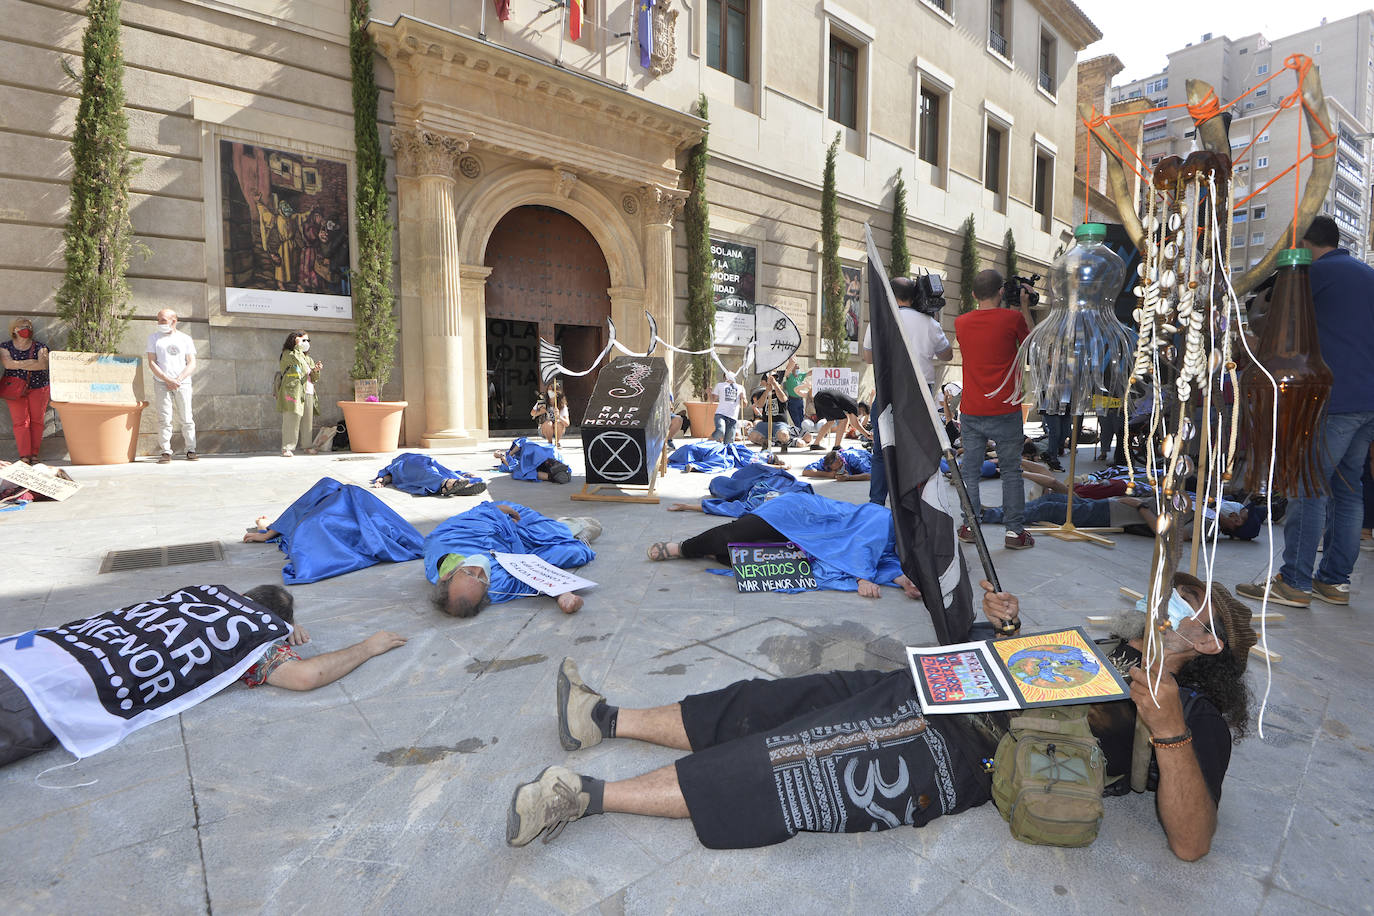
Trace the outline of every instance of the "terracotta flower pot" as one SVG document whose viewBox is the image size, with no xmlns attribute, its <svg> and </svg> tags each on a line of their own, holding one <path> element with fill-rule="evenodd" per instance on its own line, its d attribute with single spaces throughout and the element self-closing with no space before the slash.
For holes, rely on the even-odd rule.
<svg viewBox="0 0 1374 916">
<path fill-rule="evenodd" d="M 65 402 L 53 402 L 52 406 L 58 411 L 72 464 L 78 465 L 98 465 L 130 463 L 135 456 L 141 413 L 148 403 L 145 401 L 135 405 Z"/>
<path fill-rule="evenodd" d="M 714 402 L 686 401 L 685 405 L 690 425 L 690 435 L 695 438 L 708 438 L 714 430 L 714 416 L 716 404 Z"/>
<path fill-rule="evenodd" d="M 337 401 L 343 413 L 348 434 L 351 451 L 361 453 L 389 452 L 398 449 L 403 410 L 408 406 L 408 402 L 402 401 L 363 402 L 355 401 Z"/>
</svg>

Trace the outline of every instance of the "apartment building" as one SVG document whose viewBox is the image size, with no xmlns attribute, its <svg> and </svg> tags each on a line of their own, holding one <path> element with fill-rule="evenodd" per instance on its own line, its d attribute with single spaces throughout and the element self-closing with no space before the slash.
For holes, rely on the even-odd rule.
<svg viewBox="0 0 1374 916">
<path fill-rule="evenodd" d="M 664 0 L 651 4 L 589 0 L 576 37 L 563 4 L 514 0 L 503 22 L 491 0 L 373 0 L 370 31 L 378 47 L 379 119 L 394 191 L 400 360 L 385 395 L 409 401 L 403 433 L 406 444 L 462 444 L 525 425 L 535 387 L 539 337 L 560 343 L 569 366 L 589 363 L 606 343 L 610 318 L 621 341 L 636 349 L 648 342 L 647 310 L 666 339 L 684 339 L 686 282 L 682 168 L 708 124 L 695 114 L 699 96 L 709 100 L 711 236 L 717 255 L 718 340 L 738 359 L 749 306 L 764 301 L 788 311 L 803 331 L 803 358 L 820 359 L 820 190 L 825 149 L 837 133 L 840 225 L 854 360 L 865 319 L 863 224 L 869 221 L 886 256 L 894 180 L 899 168 L 908 185 L 909 241 L 914 263 L 959 283 L 959 225 L 973 213 L 985 263 L 1001 263 L 1003 235 L 1011 229 L 1026 268 L 1044 268 L 1071 230 L 1077 53 L 1101 34 L 1071 0 L 826 0 L 816 5 L 765 0 Z M 350 395 L 351 317 L 347 283 L 354 155 L 346 3 L 336 0 L 124 0 L 123 14 L 131 145 L 145 163 L 134 184 L 133 220 L 150 256 L 129 269 L 138 316 L 123 349 L 140 353 L 157 309 L 176 307 L 201 351 L 196 409 L 204 451 L 270 448 L 278 423 L 267 393 L 283 335 L 305 323 L 327 367 L 319 401 Z M 0 54 L 7 164 L 0 221 L 0 279 L 11 291 L 0 311 L 38 315 L 41 337 L 61 339 L 54 313 L 76 88 L 61 72 L 61 59 L 79 57 L 83 4 L 13 0 Z M 316 225 L 311 270 L 259 267 L 267 224 Z M 575 408 L 585 386 L 569 385 Z"/>
</svg>

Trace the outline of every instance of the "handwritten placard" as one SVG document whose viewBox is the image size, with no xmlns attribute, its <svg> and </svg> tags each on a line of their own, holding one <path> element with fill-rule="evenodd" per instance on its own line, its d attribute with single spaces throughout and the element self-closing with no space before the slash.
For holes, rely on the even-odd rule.
<svg viewBox="0 0 1374 916">
<path fill-rule="evenodd" d="M 380 387 L 377 379 L 359 379 L 354 381 L 354 402 L 364 402 L 371 398 L 378 401 L 380 400 Z"/>
<path fill-rule="evenodd" d="M 812 573 L 811 563 L 804 551 L 792 543 L 729 544 L 730 554 L 739 592 L 755 592 L 813 590 L 819 588 Z"/>
<path fill-rule="evenodd" d="M 854 370 L 847 368 L 817 367 L 811 371 L 809 376 L 812 386 L 813 394 L 822 391 L 837 391 L 857 400 L 858 392 L 858 377 Z"/>
<path fill-rule="evenodd" d="M 534 554 L 518 554 L 493 552 L 495 559 L 512 576 L 539 592 L 553 597 L 586 588 L 595 587 L 596 583 L 553 565 Z"/>
<path fill-rule="evenodd" d="M 136 356 L 85 353 L 70 351 L 54 351 L 49 353 L 50 397 L 52 401 L 82 403 L 137 404 L 142 401 L 143 381 L 143 358 Z"/>
<path fill-rule="evenodd" d="M 4 467 L 0 467 L 0 478 L 57 501 L 63 501 L 80 489 L 81 485 L 67 477 L 65 473 L 42 464 L 29 466 L 20 462 L 16 462 Z"/>
</svg>

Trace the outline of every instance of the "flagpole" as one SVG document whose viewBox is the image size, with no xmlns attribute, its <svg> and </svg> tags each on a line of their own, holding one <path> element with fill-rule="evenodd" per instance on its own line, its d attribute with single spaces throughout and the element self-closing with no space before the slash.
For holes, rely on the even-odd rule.
<svg viewBox="0 0 1374 916">
<path fill-rule="evenodd" d="M 484 40 L 486 39 L 486 31 L 485 27 L 487 0 L 479 0 L 480 14 L 479 37 Z"/>
<path fill-rule="evenodd" d="M 623 79 L 621 85 L 623 90 L 628 88 L 630 69 L 630 58 L 634 50 L 635 42 L 635 34 L 637 18 L 636 12 L 637 4 L 632 1 L 629 5 L 629 15 L 630 19 L 629 28 L 626 34 L 627 38 Z"/>
<path fill-rule="evenodd" d="M 568 27 L 569 15 L 569 8 L 570 0 L 561 0 L 562 16 L 562 24 L 559 33 L 559 43 L 556 64 L 561 67 L 563 63 L 563 55 L 564 37 Z"/>
</svg>

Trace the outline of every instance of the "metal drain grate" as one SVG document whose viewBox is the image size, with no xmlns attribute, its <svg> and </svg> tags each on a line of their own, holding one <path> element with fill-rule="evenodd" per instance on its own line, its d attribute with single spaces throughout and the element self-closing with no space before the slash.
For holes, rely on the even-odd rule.
<svg viewBox="0 0 1374 916">
<path fill-rule="evenodd" d="M 106 554 L 99 573 L 153 568 L 224 560 L 222 542 L 213 541 L 146 548 L 110 551 Z"/>
</svg>

